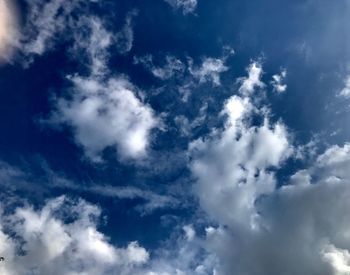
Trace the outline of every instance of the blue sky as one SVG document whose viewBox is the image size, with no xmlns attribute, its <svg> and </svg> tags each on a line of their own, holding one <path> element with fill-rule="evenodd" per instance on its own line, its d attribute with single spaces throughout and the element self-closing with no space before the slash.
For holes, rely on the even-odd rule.
<svg viewBox="0 0 350 275">
<path fill-rule="evenodd" d="M 332 2 L 321 0 L 208 1 L 204 0 L 137 0 L 129 1 L 107 0 L 0 0 L 0 210 L 0 255 L 6 258 L 0 265 L 0 274 L 120 274 L 175 275 L 190 274 L 239 275 L 350 274 L 349 198 L 350 136 L 348 125 L 350 90 L 349 12 L 350 4 L 347 0 Z"/>
</svg>

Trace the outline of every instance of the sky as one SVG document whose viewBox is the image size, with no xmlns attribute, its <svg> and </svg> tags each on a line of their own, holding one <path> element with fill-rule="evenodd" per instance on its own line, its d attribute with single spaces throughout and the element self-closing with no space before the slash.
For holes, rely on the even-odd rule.
<svg viewBox="0 0 350 275">
<path fill-rule="evenodd" d="M 0 262 L 0 275 L 75 275 L 130 275 L 350 275 L 350 127 L 350 62 L 349 1 L 303 0 L 216 0 L 0 0 L 0 255 L 6 259 Z"/>
</svg>

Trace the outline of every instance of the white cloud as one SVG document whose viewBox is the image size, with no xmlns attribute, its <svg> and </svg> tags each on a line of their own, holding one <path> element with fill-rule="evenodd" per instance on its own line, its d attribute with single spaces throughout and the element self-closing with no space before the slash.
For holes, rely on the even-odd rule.
<svg viewBox="0 0 350 275">
<path fill-rule="evenodd" d="M 97 230 L 96 222 L 100 214 L 100 209 L 83 201 L 73 202 L 63 197 L 48 201 L 42 209 L 35 210 L 30 206 L 19 207 L 11 214 L 6 216 L 2 215 L 0 237 L 0 251 L 6 260 L 0 265 L 1 274 L 26 274 L 30 271 L 34 274 L 110 274 L 114 273 L 123 274 L 129 274 L 139 266 L 149 262 L 149 253 L 136 242 L 131 242 L 126 248 L 118 248 L 109 243 L 107 238 Z M 67 223 L 67 219 L 72 220 Z"/>
<path fill-rule="evenodd" d="M 181 9 L 184 15 L 185 14 L 193 13 L 195 10 L 197 6 L 197 0 L 164 0 L 175 9 Z"/>
<path fill-rule="evenodd" d="M 350 205 L 348 198 L 350 194 L 350 178 L 347 172 L 350 166 L 349 145 L 347 144 L 342 147 L 334 146 L 330 148 L 318 158 L 315 165 L 306 170 L 299 171 L 291 179 L 289 184 L 279 189 L 271 189 L 266 192 L 257 192 L 248 184 L 241 183 L 240 189 L 235 186 L 235 179 L 230 175 L 237 174 L 237 169 L 234 165 L 235 159 L 227 153 L 222 152 L 221 157 L 211 158 L 211 165 L 205 165 L 199 173 L 195 170 L 198 179 L 196 191 L 204 208 L 210 216 L 219 226 L 215 228 L 208 228 L 206 242 L 208 251 L 219 256 L 218 274 L 245 274 L 254 275 L 277 274 L 323 274 L 332 275 L 349 274 L 350 236 L 348 229 L 350 225 L 348 209 Z M 247 227 L 246 223 L 255 212 L 253 226 Z M 250 211 L 243 211 L 247 206 L 247 198 L 255 203 L 250 206 Z M 216 163 L 222 159 L 226 159 L 231 170 L 225 168 L 226 164 Z M 200 160 L 202 165 L 204 157 L 208 161 L 209 157 L 205 153 Z M 266 180 L 258 183 L 262 185 L 269 184 Z M 235 157 L 240 158 L 238 152 Z"/>
<path fill-rule="evenodd" d="M 165 195 L 161 195 L 150 191 L 142 190 L 137 188 L 131 187 L 126 187 L 104 186 L 94 186 L 87 189 L 87 191 L 93 192 L 99 195 L 121 199 L 141 199 L 145 200 L 145 203 L 139 205 L 135 208 L 143 215 L 148 214 L 157 209 L 166 208 L 174 208 L 180 206 L 180 202 L 173 197 Z"/>
<path fill-rule="evenodd" d="M 221 82 L 220 78 L 221 74 L 229 70 L 225 63 L 229 57 L 231 57 L 234 53 L 233 49 L 224 46 L 223 51 L 223 56 L 219 58 L 208 57 L 204 57 L 199 64 L 193 64 L 195 63 L 193 59 L 188 56 L 187 61 L 188 62 L 182 61 L 174 56 L 169 55 L 165 56 L 165 60 L 162 62 L 155 62 L 154 56 L 148 55 L 141 57 L 134 57 L 134 64 L 140 64 L 154 76 L 162 80 L 168 80 L 172 78 L 178 79 L 182 84 L 177 88 L 182 92 L 186 93 L 201 84 L 210 83 L 215 86 L 220 86 Z"/>
<path fill-rule="evenodd" d="M 273 87 L 274 91 L 279 92 L 277 93 L 282 93 L 286 91 L 287 87 L 287 85 L 283 83 L 287 75 L 287 71 L 286 70 L 282 70 L 280 74 L 276 74 L 272 76 L 272 79 L 271 83 Z"/>
<path fill-rule="evenodd" d="M 148 269 L 143 270 L 139 274 L 156 275 L 183 275 L 187 274 L 200 275 L 215 275 L 215 267 L 217 264 L 217 260 L 216 256 L 208 253 L 205 250 L 204 244 L 201 239 L 197 237 L 195 230 L 190 224 L 183 227 L 184 233 L 178 236 L 177 239 L 167 243 L 161 248 L 155 251 L 155 257 L 151 259 Z"/>
<path fill-rule="evenodd" d="M 205 104 L 200 108 L 198 116 L 196 117 L 191 121 L 186 117 L 182 115 L 176 116 L 174 120 L 176 124 L 180 130 L 182 135 L 185 136 L 191 136 L 193 131 L 196 127 L 200 127 L 204 123 L 207 116 L 207 112 L 208 104 Z"/>
<path fill-rule="evenodd" d="M 88 18 L 83 17 L 77 24 L 77 28 L 81 30 L 74 33 L 74 50 L 78 53 L 80 49 L 84 51 L 87 58 L 87 62 L 93 76 L 102 76 L 107 73 L 108 69 L 106 64 L 108 60 L 108 48 L 112 45 L 113 41 L 113 34 L 109 32 L 104 28 L 102 23 L 100 19 L 96 17 L 92 17 Z M 88 36 L 83 32 L 87 27 Z"/>
<path fill-rule="evenodd" d="M 111 34 L 104 29 L 101 22 L 97 18 L 92 18 L 90 22 L 91 28 L 91 34 L 86 41 L 81 42 L 78 46 L 84 46 L 90 61 L 90 76 L 84 77 L 77 75 L 67 77 L 73 85 L 73 93 L 70 99 L 63 98 L 57 99 L 57 110 L 50 122 L 61 124 L 66 124 L 72 127 L 76 142 L 83 147 L 87 156 L 93 160 L 97 161 L 101 160 L 101 153 L 108 147 L 116 147 L 121 158 L 131 158 L 136 159 L 145 156 L 149 141 L 151 130 L 157 126 L 158 122 L 151 107 L 141 101 L 135 94 L 137 88 L 130 83 L 125 77 L 108 77 L 109 72 L 106 65 L 108 54 L 107 50 L 111 44 Z"/>
<path fill-rule="evenodd" d="M 13 1 L 7 0 L 0 0 L 0 62 L 6 62 L 10 61 L 12 54 L 13 54 L 14 46 L 16 46 L 18 37 L 18 24 L 17 19 L 18 15 L 16 11 L 16 7 L 14 5 Z"/>
<path fill-rule="evenodd" d="M 192 75 L 199 80 L 200 83 L 211 82 L 215 85 L 220 85 L 220 74 L 228 70 L 228 69 L 229 68 L 224 65 L 225 59 L 213 58 L 205 58 L 202 63 L 201 66 L 197 67 L 193 66 L 191 59 L 190 62 L 189 70 Z"/>
<path fill-rule="evenodd" d="M 350 98 L 350 76 L 346 78 L 345 83 L 345 87 L 339 92 L 339 96 L 341 96 L 346 98 Z"/>
<path fill-rule="evenodd" d="M 24 27 L 22 31 L 21 44 L 21 50 L 27 55 L 35 54 L 40 55 L 53 46 L 55 40 L 57 35 L 65 30 L 70 21 L 68 17 L 71 13 L 81 2 L 80 0 L 66 1 L 68 0 L 55 0 L 47 2 L 39 0 L 35 0 L 31 1 L 28 1 L 28 13 Z"/>
<path fill-rule="evenodd" d="M 134 63 L 137 64 L 141 64 L 148 70 L 156 77 L 160 79 L 165 80 L 169 79 L 179 74 L 183 74 L 185 70 L 185 66 L 180 60 L 173 56 L 167 55 L 165 58 L 165 64 L 162 66 L 156 66 L 153 61 L 153 57 L 154 56 L 148 55 L 142 57 L 134 58 Z"/>
<path fill-rule="evenodd" d="M 350 274 L 350 254 L 348 250 L 339 249 L 337 248 L 333 245 L 326 245 L 322 251 L 321 250 L 321 254 L 325 261 L 329 262 L 332 266 L 336 275 L 346 275 Z"/>
<path fill-rule="evenodd" d="M 184 231 L 186 236 L 187 240 L 191 241 L 195 238 L 196 234 L 195 230 L 194 230 L 192 225 L 185 225 L 183 228 Z"/>
<path fill-rule="evenodd" d="M 18 46 L 25 56 L 41 55 L 53 48 L 62 41 L 72 39 L 74 43 L 80 45 L 86 42 L 86 38 L 82 36 L 87 24 L 87 26 L 96 28 L 94 35 L 100 35 L 104 30 L 99 31 L 100 24 L 99 19 L 95 18 L 91 14 L 87 14 L 84 6 L 88 2 L 98 2 L 94 0 L 83 1 L 81 0 L 54 0 L 46 2 L 41 0 L 28 1 L 28 13 L 26 17 L 20 38 L 20 45 Z M 113 34 L 109 32 L 109 38 L 115 45 L 119 53 L 124 54 L 130 51 L 133 45 L 133 38 L 132 19 L 137 13 L 133 11 L 126 16 L 126 21 L 120 32 Z M 90 43 L 105 43 L 106 40 L 102 41 L 90 39 Z M 77 19 L 72 13 L 79 11 L 80 16 Z"/>
<path fill-rule="evenodd" d="M 311 167 L 296 172 L 287 182 L 279 183 L 283 187 L 277 188 L 277 178 L 275 172 L 292 153 L 288 132 L 281 122 L 273 123 L 269 122 L 267 109 L 253 104 L 250 97 L 260 85 L 248 85 L 242 80 L 241 96 L 232 96 L 226 103 L 222 113 L 228 115 L 224 129 L 214 129 L 210 135 L 191 144 L 189 153 L 192 160 L 190 167 L 196 181 L 194 192 L 198 197 L 201 206 L 215 226 L 207 227 L 204 243 L 208 253 L 216 255 L 219 262 L 216 268 L 216 274 L 226 275 L 231 274 L 263 275 L 270 274 L 317 274 L 338 275 L 349 274 L 350 258 L 350 216 L 347 210 L 350 206 L 350 177 L 348 171 L 350 167 L 350 145 L 347 143 L 342 146 L 332 146 L 319 156 Z M 260 125 L 251 125 L 252 115 L 261 115 L 264 122 Z"/>
<path fill-rule="evenodd" d="M 261 88 L 265 87 L 265 85 L 261 80 L 262 75 L 263 71 L 261 66 L 262 65 L 257 62 L 253 62 L 247 69 L 248 73 L 248 77 L 244 77 L 239 79 L 239 82 L 241 82 L 241 86 L 239 90 L 240 93 L 245 96 L 249 95 L 257 88 Z"/>
<path fill-rule="evenodd" d="M 135 96 L 134 92 L 135 88 L 129 82 L 124 79 L 111 79 L 104 83 L 99 79 L 93 77 L 85 78 L 78 76 L 73 76 L 70 79 L 74 85 L 74 96 L 72 100 L 60 99 L 57 104 L 58 110 L 54 120 L 59 123 L 65 123 L 72 126 L 76 142 L 84 148 L 87 156 L 94 160 L 98 161 L 103 150 L 108 147 L 116 146 L 121 157 L 129 158 L 139 158 L 145 156 L 147 147 L 149 143 L 150 131 L 157 126 L 157 121 L 151 108 Z"/>
<path fill-rule="evenodd" d="M 115 35 L 115 42 L 119 52 L 122 54 L 124 54 L 128 52 L 132 49 L 133 45 L 134 35 L 132 25 L 132 21 L 133 17 L 137 15 L 137 11 L 133 11 L 128 14 L 126 18 L 126 21 L 123 27 L 120 32 Z"/>
<path fill-rule="evenodd" d="M 251 125 L 249 117 L 260 112 L 253 104 L 249 97 L 234 95 L 226 101 L 222 114 L 227 116 L 225 127 L 222 131 L 215 129 L 209 137 L 192 142 L 189 150 L 193 160 L 190 167 L 193 174 L 197 180 L 195 187 L 195 193 L 199 197 L 201 205 L 210 215 L 226 225 L 243 225 L 252 229 L 255 225 L 257 213 L 254 206 L 257 197 L 273 192 L 276 183 L 273 172 L 269 168 L 277 167 L 291 154 L 292 148 L 288 140 L 288 134 L 284 125 L 279 122 L 271 124 L 263 111 L 263 123 L 259 126 Z M 253 93 L 254 89 L 263 85 L 260 81 L 261 68 L 254 62 L 249 68 L 249 77 L 242 80 L 242 85 L 239 90 L 244 95 Z"/>
<path fill-rule="evenodd" d="M 194 159 L 191 165 L 191 169 L 198 182 L 195 187 L 195 193 L 199 196 L 202 207 L 212 216 L 224 224 L 238 224 L 250 227 L 255 227 L 255 218 L 257 214 L 254 208 L 255 199 L 261 195 L 271 193 L 274 189 L 276 184 L 273 173 L 268 168 L 276 167 L 290 155 L 292 149 L 288 141 L 288 134 L 283 124 L 279 123 L 272 126 L 266 117 L 261 126 L 250 126 L 245 120 L 252 109 L 251 104 L 248 99 L 244 99 L 234 96 L 227 101 L 224 112 L 229 116 L 224 131 L 214 131 L 212 135 L 206 139 L 193 142 L 190 147 L 190 151 Z"/>
</svg>

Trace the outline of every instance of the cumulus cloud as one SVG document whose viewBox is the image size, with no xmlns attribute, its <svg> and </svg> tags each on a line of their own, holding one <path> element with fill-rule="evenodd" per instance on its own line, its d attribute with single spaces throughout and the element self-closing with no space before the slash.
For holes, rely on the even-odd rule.
<svg viewBox="0 0 350 275">
<path fill-rule="evenodd" d="M 256 198 L 262 195 L 272 193 L 276 184 L 274 174 L 269 168 L 277 167 L 291 154 L 292 149 L 289 143 L 287 130 L 282 123 L 271 124 L 266 116 L 261 126 L 249 125 L 248 116 L 252 114 L 253 108 L 252 104 L 248 98 L 242 98 L 238 96 L 233 96 L 226 102 L 223 114 L 227 114 L 227 122 L 223 131 L 213 131 L 212 135 L 207 138 L 194 141 L 190 146 L 190 153 L 194 158 L 191 167 L 192 173 L 198 182 L 195 188 L 195 193 L 199 197 L 202 206 L 211 216 L 216 217 L 224 224 L 234 224 L 243 225 L 249 228 L 254 228 L 256 221 L 257 213 L 254 207 Z"/>
<path fill-rule="evenodd" d="M 183 14 L 187 14 L 192 13 L 194 12 L 197 6 L 197 0 L 164 0 L 175 9 L 178 9 L 182 10 Z"/>
<path fill-rule="evenodd" d="M 194 192 L 198 197 L 201 206 L 215 225 L 206 227 L 205 243 L 207 251 L 217 256 L 219 263 L 216 269 L 217 274 L 265 275 L 270 274 L 319 274 L 336 275 L 349 273 L 350 237 L 348 231 L 350 218 L 347 209 L 349 208 L 350 182 L 348 171 L 350 164 L 350 144 L 332 146 L 314 160 L 314 164 L 303 170 L 297 171 L 286 183 L 278 183 L 275 171 L 282 167 L 285 160 L 290 157 L 293 149 L 288 132 L 281 122 L 271 123 L 265 108 L 254 104 L 251 97 L 255 90 L 264 86 L 260 81 L 261 69 L 251 65 L 248 78 L 244 78 L 240 89 L 241 95 L 236 95 L 227 100 L 222 113 L 227 117 L 224 129 L 215 129 L 208 137 L 192 142 L 189 152 L 192 159 L 190 168 L 195 179 Z M 259 125 L 252 125 L 251 119 L 253 115 L 263 116 L 263 123 Z"/>
<path fill-rule="evenodd" d="M 31 206 L 24 206 L 16 208 L 12 214 L 2 215 L 0 233 L 0 240 L 1 244 L 0 253 L 5 256 L 5 261 L 0 265 L 1 274 L 25 274 L 29 271 L 33 274 L 109 274 L 117 272 L 119 274 L 129 274 L 135 268 L 148 262 L 149 253 L 136 242 L 130 242 L 125 248 L 119 248 L 109 243 L 105 235 L 97 230 L 97 223 L 101 210 L 97 207 L 82 201 L 72 201 L 62 196 L 48 201 L 43 208 L 36 210 Z"/>
<path fill-rule="evenodd" d="M 192 225 L 186 225 L 173 231 L 174 238 L 167 240 L 158 248 L 151 252 L 139 245 L 138 241 L 132 241 L 123 247 L 112 244 L 107 236 L 98 230 L 101 213 L 100 208 L 81 199 L 72 199 L 62 196 L 54 199 L 50 199 L 41 207 L 34 207 L 27 203 L 21 203 L 20 207 L 17 200 L 16 208 L 10 208 L 4 203 L 0 210 L 0 256 L 5 256 L 5 261 L 0 264 L 0 272 L 5 275 L 20 274 L 25 274 L 29 271 L 33 274 L 85 274 L 89 275 L 102 274 L 168 275 L 179 274 L 212 274 L 217 263 L 215 255 L 207 253 L 201 239 L 197 237 L 195 229 Z"/>
<path fill-rule="evenodd" d="M 204 234 L 197 232 L 195 224 L 185 224 L 182 228 L 183 232 L 151 253 L 134 241 L 123 247 L 112 245 L 106 236 L 97 229 L 101 209 L 82 200 L 74 201 L 61 197 L 49 201 L 41 208 L 35 208 L 26 204 L 17 208 L 11 212 L 2 212 L 0 226 L 0 255 L 5 255 L 5 261 L 0 266 L 1 274 L 25 274 L 29 269 L 34 274 L 78 274 L 146 274 L 150 275 L 195 274 L 250 274 L 254 275 L 277 274 L 314 274 L 345 275 L 349 272 L 350 238 L 348 231 L 350 218 L 348 211 L 350 191 L 348 170 L 350 166 L 350 143 L 342 146 L 332 146 L 316 159 L 314 165 L 293 175 L 286 186 L 266 192 L 251 192 L 252 185 L 241 183 L 239 187 L 235 185 L 235 166 L 222 166 L 221 174 L 211 181 L 212 189 L 204 196 L 200 197 L 202 207 L 213 196 L 221 199 L 210 205 L 211 208 L 222 208 L 222 211 L 209 211 L 204 207 L 215 225 L 206 227 Z M 210 175 L 220 168 L 217 155 L 206 167 L 206 175 Z M 195 155 L 195 162 L 204 164 L 209 163 L 206 149 Z M 268 160 L 263 166 L 274 165 L 284 157 L 279 156 L 279 160 Z M 235 207 L 239 207 L 248 217 L 236 216 L 238 212 Z M 222 153 L 220 158 L 225 158 L 228 163 L 233 157 Z M 208 140 L 206 147 L 214 144 L 213 135 Z M 197 185 L 206 184 L 203 178 L 198 177 Z M 237 120 L 243 111 L 239 111 L 231 117 Z M 270 185 L 255 175 L 261 185 Z M 255 202 L 252 206 L 249 201 L 255 197 Z M 273 171 L 264 171 L 273 175 Z M 236 195 L 237 191 L 243 198 Z M 227 182 L 222 181 L 226 176 Z"/>
<path fill-rule="evenodd" d="M 18 34 L 18 25 L 17 19 L 18 15 L 14 5 L 14 1 L 8 0 L 1 0 L 0 3 L 0 62 L 6 62 L 10 61 L 14 48 L 17 44 Z"/>
<path fill-rule="evenodd" d="M 106 64 L 108 59 L 108 49 L 112 42 L 110 33 L 104 29 L 101 22 L 94 17 L 90 22 L 91 27 L 90 36 L 78 45 L 83 46 L 90 61 L 90 75 L 86 77 L 75 75 L 68 76 L 68 80 L 73 84 L 72 94 L 70 98 L 58 98 L 56 106 L 56 112 L 51 119 L 51 122 L 61 124 L 68 124 L 73 130 L 74 136 L 77 143 L 82 146 L 87 156 L 91 159 L 97 161 L 101 160 L 101 154 L 106 147 L 116 147 L 121 158 L 131 158 L 135 159 L 145 156 L 148 145 L 151 130 L 157 126 L 158 121 L 151 107 L 142 102 L 141 98 L 135 95 L 142 93 L 123 76 L 110 77 Z"/>
<path fill-rule="evenodd" d="M 100 161 L 100 155 L 105 148 L 116 146 L 121 157 L 129 158 L 137 158 L 145 156 L 147 147 L 149 143 L 150 131 L 157 126 L 157 121 L 151 108 L 136 97 L 133 91 L 135 89 L 129 82 L 124 79 L 110 79 L 107 83 L 102 83 L 98 80 L 94 78 L 84 78 L 76 76 L 70 78 L 74 86 L 74 96 L 72 100 L 62 99 L 58 100 L 57 106 L 58 110 L 54 118 L 54 122 L 67 124 L 73 128 L 75 139 L 84 149 L 87 156 L 93 160 Z"/>
<path fill-rule="evenodd" d="M 272 76 L 272 80 L 271 83 L 273 87 L 274 91 L 279 92 L 277 93 L 282 93 L 286 91 L 287 87 L 287 85 L 283 83 L 287 75 L 287 71 L 285 70 L 286 69 L 282 70 L 280 74 L 276 74 Z"/>
</svg>

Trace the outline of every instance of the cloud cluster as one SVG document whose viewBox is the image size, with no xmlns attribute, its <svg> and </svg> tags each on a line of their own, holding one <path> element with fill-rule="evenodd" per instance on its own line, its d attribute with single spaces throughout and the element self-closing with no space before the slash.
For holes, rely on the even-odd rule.
<svg viewBox="0 0 350 275">
<path fill-rule="evenodd" d="M 276 74 L 272 76 L 272 80 L 271 83 L 273 87 L 274 91 L 279 92 L 277 93 L 282 93 L 286 91 L 287 87 L 287 85 L 283 83 L 287 75 L 287 71 L 285 69 L 283 70 L 282 70 L 280 74 Z"/>
<path fill-rule="evenodd" d="M 222 114 L 228 117 L 223 131 L 216 130 L 207 138 L 194 141 L 190 146 L 190 153 L 194 159 L 191 165 L 192 174 L 199 180 L 194 190 L 200 199 L 202 207 L 214 217 L 220 217 L 223 224 L 240 224 L 252 229 L 255 225 L 257 214 L 254 207 L 256 198 L 262 195 L 270 193 L 275 189 L 274 173 L 270 168 L 277 167 L 291 154 L 292 150 L 288 140 L 288 134 L 284 125 L 279 122 L 271 124 L 267 116 L 263 114 L 263 120 L 261 125 L 251 125 L 250 118 L 256 109 L 249 97 L 244 95 L 254 93 L 254 88 L 264 86 L 260 80 L 261 68 L 258 64 L 254 63 L 249 67 L 249 77 L 242 80 L 242 85 L 240 89 L 242 96 L 234 95 L 226 101 Z"/>
<path fill-rule="evenodd" d="M 221 57 L 217 58 L 211 57 L 203 57 L 200 63 L 196 65 L 192 58 L 188 57 L 187 61 L 183 61 L 171 55 L 165 56 L 164 61 L 156 63 L 152 55 L 148 55 L 140 57 L 134 57 L 134 64 L 140 64 L 155 77 L 164 81 L 174 78 L 178 79 L 183 83 L 182 86 L 185 87 L 194 86 L 206 83 L 210 83 L 214 86 L 220 86 L 221 84 L 220 78 L 223 73 L 230 69 L 224 64 L 230 56 L 234 54 L 234 50 L 230 49 L 228 54 L 226 53 Z"/>
<path fill-rule="evenodd" d="M 216 225 L 207 227 L 205 240 L 207 249 L 218 257 L 219 261 L 216 274 L 264 275 L 269 274 L 316 274 L 339 275 L 349 274 L 350 264 L 350 236 L 348 232 L 350 218 L 349 213 L 350 178 L 347 172 L 350 166 L 350 145 L 332 146 L 316 159 L 314 164 L 307 169 L 298 171 L 278 189 L 275 171 L 283 166 L 283 162 L 291 155 L 293 149 L 286 129 L 281 122 L 273 123 L 269 122 L 266 111 L 252 103 L 251 96 L 256 97 L 256 88 L 265 86 L 260 82 L 261 66 L 254 64 L 249 67 L 249 77 L 245 78 L 240 89 L 240 95 L 233 96 L 226 102 L 223 113 L 227 115 L 227 121 L 224 130 L 214 130 L 209 137 L 193 142 L 189 151 L 192 157 L 191 170 L 196 180 L 194 191 L 200 201 L 201 206 Z M 263 116 L 262 125 L 251 125 L 254 111 Z"/>
<path fill-rule="evenodd" d="M 12 214 L 2 215 L 0 231 L 0 254 L 5 257 L 5 261 L 0 265 L 0 272 L 5 275 L 20 274 L 62 274 L 129 274 L 137 267 L 148 262 L 149 253 L 136 242 L 132 242 L 125 248 L 114 247 L 103 234 L 97 230 L 97 223 L 100 213 L 100 209 L 84 201 L 72 201 L 64 197 L 60 197 L 48 201 L 42 209 L 35 210 L 32 206 L 24 206 L 16 208 Z"/>
</svg>

